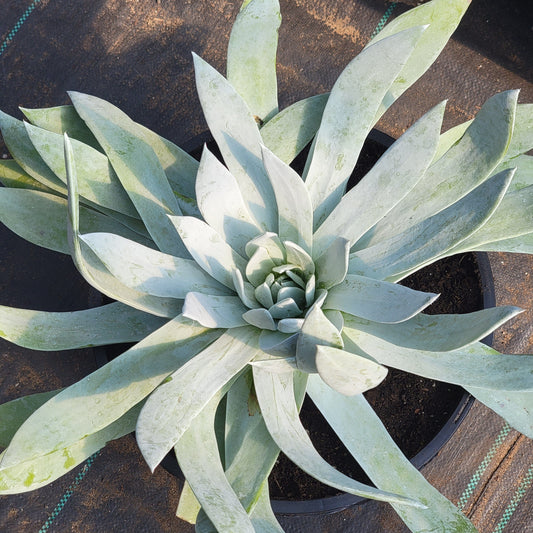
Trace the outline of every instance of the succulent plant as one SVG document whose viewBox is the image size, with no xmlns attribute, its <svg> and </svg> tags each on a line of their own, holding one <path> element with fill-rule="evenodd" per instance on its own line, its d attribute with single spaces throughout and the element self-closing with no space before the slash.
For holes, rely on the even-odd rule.
<svg viewBox="0 0 533 533">
<path fill-rule="evenodd" d="M 277 0 L 244 1 L 229 42 L 227 78 L 194 55 L 197 86 L 203 111 L 224 163 L 205 146 L 199 163 L 171 142 L 138 124 L 105 100 L 79 93 L 69 93 L 73 106 L 22 110 L 29 123 L 0 113 L 0 129 L 14 160 L 1 161 L 0 217 L 6 226 L 35 244 L 70 255 L 84 279 L 115 302 L 84 311 L 59 313 L 0 307 L 0 335 L 16 344 L 43 351 L 131 342 L 134 346 L 67 389 L 18 398 L 1 406 L 0 493 L 9 494 L 40 488 L 73 468 L 111 440 L 134 431 L 141 451 L 152 471 L 172 449 L 187 480 L 177 513 L 202 532 L 282 532 L 270 506 L 267 479 L 281 449 L 297 465 L 324 483 L 353 494 L 390 502 L 412 531 L 476 531 L 467 518 L 423 478 L 398 449 L 361 393 L 381 383 L 390 367 L 460 385 L 532 438 L 533 356 L 501 354 L 479 341 L 521 310 L 514 307 L 499 307 L 462 315 L 426 315 L 422 311 L 438 297 L 399 285 L 406 276 L 441 258 L 464 251 L 491 250 L 533 253 L 533 177 L 531 161 L 533 105 L 517 105 L 517 91 L 506 91 L 489 99 L 473 120 L 441 134 L 444 102 L 430 110 L 398 139 L 354 188 L 345 190 L 367 134 L 390 105 L 429 68 L 463 16 L 469 0 L 434 0 L 403 14 L 385 27 L 343 71 L 329 94 L 314 96 L 278 112 L 275 62 L 280 13 Z M 339 473 L 319 456 L 299 419 L 299 409 L 307 393 L 378 488 L 373 488 Z M 302 177 L 289 164 L 312 140 Z"/>
</svg>

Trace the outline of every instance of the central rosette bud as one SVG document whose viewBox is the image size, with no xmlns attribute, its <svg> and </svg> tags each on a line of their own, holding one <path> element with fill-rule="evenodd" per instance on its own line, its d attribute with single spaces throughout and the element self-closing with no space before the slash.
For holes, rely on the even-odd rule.
<svg viewBox="0 0 533 533">
<path fill-rule="evenodd" d="M 287 333 L 298 332 L 303 323 L 306 313 L 316 300 L 315 265 L 308 253 L 295 243 L 288 241 L 282 241 L 275 233 L 267 233 L 247 243 L 246 250 L 249 259 L 245 271 L 246 281 L 237 273 L 239 293 L 244 295 L 243 303 L 252 308 L 243 314 L 243 320 L 262 329 L 277 330 Z"/>
</svg>

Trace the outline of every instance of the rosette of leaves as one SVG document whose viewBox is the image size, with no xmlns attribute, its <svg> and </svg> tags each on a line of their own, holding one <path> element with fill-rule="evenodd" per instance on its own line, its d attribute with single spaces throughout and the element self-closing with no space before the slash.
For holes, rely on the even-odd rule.
<svg viewBox="0 0 533 533">
<path fill-rule="evenodd" d="M 54 480 L 112 440 L 135 430 L 139 446 L 151 470 L 173 449 L 186 480 L 177 515 L 196 524 L 197 532 L 282 532 L 269 505 L 267 478 L 281 449 L 300 468 L 327 484 L 349 493 L 390 502 L 411 530 L 476 531 L 468 519 L 422 477 L 398 449 L 361 393 L 381 383 L 390 367 L 462 386 L 524 433 L 532 437 L 533 357 L 525 355 L 502 355 L 479 341 L 521 310 L 504 306 L 463 315 L 426 315 L 422 311 L 438 297 L 398 285 L 403 278 L 438 259 L 468 250 L 533 252 L 533 184 L 531 156 L 524 154 L 533 147 L 532 105 L 517 105 L 517 91 L 502 92 L 486 102 L 474 120 L 441 134 L 444 102 L 430 110 L 398 139 L 353 189 L 345 189 L 367 134 L 389 106 L 431 65 L 466 11 L 468 0 L 434 0 L 395 19 L 345 68 L 329 94 L 312 97 L 278 111 L 275 63 L 280 8 L 275 0 L 253 0 L 244 4 L 231 31 L 226 78 L 195 55 L 196 84 L 206 121 L 222 155 L 223 163 L 205 147 L 199 163 L 171 142 L 141 126 L 105 100 L 71 92 L 72 105 L 48 109 L 24 109 L 26 123 L 1 113 L 0 128 L 14 160 L 1 161 L 0 213 L 3 223 L 30 242 L 70 255 L 86 281 L 116 301 L 90 310 L 62 313 L 0 307 L 0 335 L 32 350 L 56 350 L 130 342 L 134 346 L 67 389 L 19 398 L 0 406 L 1 428 L 0 493 L 9 494 L 35 489 Z M 339 473 L 319 456 L 297 415 L 307 392 L 378 488 L 370 487 Z M 289 164 L 312 140 L 302 177 Z"/>
</svg>

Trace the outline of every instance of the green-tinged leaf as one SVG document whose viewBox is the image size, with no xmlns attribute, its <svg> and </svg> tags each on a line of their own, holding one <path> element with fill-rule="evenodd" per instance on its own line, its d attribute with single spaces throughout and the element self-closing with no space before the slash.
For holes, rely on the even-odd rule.
<svg viewBox="0 0 533 533">
<path fill-rule="evenodd" d="M 168 215 L 179 215 L 181 212 L 163 169 L 152 148 L 142 139 L 129 131 L 134 127 L 133 121 L 117 108 L 104 100 L 72 91 L 69 95 L 75 106 L 76 110 L 87 124 L 105 151 L 123 187 L 129 196 L 150 234 L 161 251 L 178 256 L 188 255 L 167 216 Z"/>
<path fill-rule="evenodd" d="M 0 448 L 4 448 L 8 446 L 11 439 L 22 424 L 34 411 L 59 392 L 59 390 L 54 391 L 32 394 L 9 401 L 0 405 Z"/>
<path fill-rule="evenodd" d="M 310 276 L 314 274 L 315 270 L 314 262 L 309 254 L 303 248 L 292 242 L 288 241 L 283 242 L 286 252 L 287 263 L 290 265 L 294 265 L 301 269 L 305 275 Z M 291 278 L 296 279 L 290 273 L 292 269 L 287 269 L 288 274 Z M 301 279 L 300 282 L 303 289 L 305 285 Z"/>
<path fill-rule="evenodd" d="M 204 219 L 215 231 L 219 233 L 230 246 L 243 256 L 245 252 L 245 244 L 262 233 L 252 218 L 244 201 L 236 180 L 227 169 L 208 149 L 204 147 L 196 182 L 196 195 L 200 211 Z"/>
<path fill-rule="evenodd" d="M 20 108 L 23 113 L 32 124 L 38 127 L 63 136 L 66 132 L 71 139 L 75 139 L 100 151 L 103 152 L 95 137 L 72 105 L 65 105 L 56 107 L 36 109 Z"/>
<path fill-rule="evenodd" d="M 67 236 L 67 199 L 43 192 L 27 189 L 0 188 L 0 220 L 10 229 L 23 238 L 37 245 L 63 253 L 70 253 Z M 82 231 L 87 232 L 103 231 L 117 234 L 129 239 L 137 241 L 149 246 L 152 242 L 111 218 L 86 207 L 80 206 L 80 222 Z"/>
<path fill-rule="evenodd" d="M 486 245 L 500 241 L 517 238 L 529 234 L 533 232 L 533 185 L 521 189 L 513 191 L 506 194 L 492 216 L 488 220 L 482 227 L 463 241 L 455 248 L 446 253 L 450 255 L 464 251 L 477 250 L 484 250 Z"/>
<path fill-rule="evenodd" d="M 225 295 L 233 293 L 203 271 L 193 260 L 176 257 L 157 251 L 132 241 L 110 233 L 93 233 L 79 236 L 81 240 L 90 247 L 106 267 L 120 282 L 138 291 L 157 296 L 179 298 L 183 299 L 190 290 L 214 295 Z"/>
<path fill-rule="evenodd" d="M 226 477 L 219 453 L 214 427 L 215 416 L 218 405 L 225 391 L 218 391 L 201 411 L 190 423 L 188 428 L 174 446 L 175 453 L 182 471 L 207 516 L 217 532 L 222 533 L 255 533 L 251 521 Z M 202 531 L 202 512 L 197 519 L 197 531 Z"/>
<path fill-rule="evenodd" d="M 394 345 L 415 350 L 429 350 L 437 352 L 456 350 L 484 338 L 506 322 L 523 311 L 517 307 L 509 306 L 501 306 L 463 314 L 448 314 L 428 315 L 420 313 L 408 320 L 398 324 L 382 324 L 344 315 L 344 322 L 346 327 L 366 332 L 382 339 Z"/>
<path fill-rule="evenodd" d="M 385 153 L 368 173 L 354 188 L 347 192 L 323 224 L 319 227 L 314 236 L 314 244 L 321 250 L 325 249 L 335 238 L 342 237 L 349 240 L 351 246 L 408 194 L 424 174 L 433 158 L 439 137 L 445 106 L 443 102 L 432 109 L 407 130 Z"/>
<path fill-rule="evenodd" d="M 459 201 L 435 215 L 412 226 L 401 233 L 351 255 L 350 260 L 349 272 L 392 281 L 397 281 L 439 257 L 459 244 L 483 225 L 495 211 L 502 199 L 512 178 L 512 171 L 506 170 L 487 180 Z"/>
<path fill-rule="evenodd" d="M 237 375 L 257 353 L 258 330 L 247 326 L 229 330 L 221 335 L 219 339 L 194 357 L 176 372 L 150 396 L 142 410 L 137 423 L 136 436 L 139 447 L 150 468 L 154 469 L 190 426 L 193 419 L 198 415 L 220 388 Z"/>
<path fill-rule="evenodd" d="M 11 188 L 15 188 L 30 189 L 53 194 L 59 194 L 28 175 L 16 161 L 12 159 L 5 160 L 0 160 L 0 183 L 6 187 Z"/>
<path fill-rule="evenodd" d="M 276 54 L 279 28 L 281 20 L 279 4 L 278 0 L 254 0 L 240 11 L 233 25 L 228 46 L 227 61 L 227 76 L 228 80 L 246 102 L 250 110 L 261 122 L 267 122 L 277 111 Z"/>
<path fill-rule="evenodd" d="M 119 418 L 101 429 L 71 442 L 39 457 L 29 458 L 25 461 L 5 464 L 6 455 L 11 448 L 7 449 L 0 463 L 0 494 L 16 494 L 36 489 L 46 485 L 57 479 L 87 459 L 110 441 L 121 437 L 132 432 L 135 427 L 135 421 L 139 412 L 139 406 L 134 406 Z M 86 412 L 79 416 L 87 416 Z"/>
<path fill-rule="evenodd" d="M 272 509 L 269 495 L 268 484 L 268 479 L 263 484 L 258 496 L 257 501 L 251 513 L 251 519 L 256 533 L 285 533 L 278 521 Z"/>
<path fill-rule="evenodd" d="M 513 158 L 502 161 L 496 168 L 493 174 L 509 168 L 516 168 L 512 183 L 509 188 L 509 192 L 519 190 L 533 185 L 533 156 L 525 155 L 520 155 Z"/>
<path fill-rule="evenodd" d="M 442 157 L 429 167 L 424 176 L 410 193 L 389 212 L 385 218 L 372 229 L 367 237 L 363 239 L 365 246 L 380 242 L 407 229 L 452 205 L 483 183 L 503 157 L 510 141 L 514 120 L 518 91 L 507 91 L 491 97 L 479 111 L 474 120 L 460 140 Z"/>
<path fill-rule="evenodd" d="M 192 217 L 169 217 L 171 221 L 189 252 L 199 266 L 212 277 L 230 289 L 234 289 L 233 272 L 238 269 L 242 274 L 246 268 L 246 260 L 232 249 L 216 231 L 203 221 Z"/>
<path fill-rule="evenodd" d="M 257 224 L 264 231 L 268 230 L 272 231 L 276 230 L 277 217 L 274 194 L 270 183 L 262 165 L 260 145 L 262 141 L 258 126 L 243 99 L 224 77 L 199 57 L 193 53 L 195 68 L 197 89 L 204 114 L 210 130 L 221 152 L 226 165 L 237 181 L 247 207 Z"/>
<path fill-rule="evenodd" d="M 317 452 L 299 418 L 297 404 L 295 399 L 292 372 L 284 374 L 271 373 L 259 367 L 253 367 L 254 383 L 257 396 L 265 422 L 272 437 L 284 454 L 299 467 L 323 483 L 349 493 L 368 498 L 420 507 L 419 503 L 407 497 L 382 491 L 355 481 L 336 470 L 323 459 Z"/>
<path fill-rule="evenodd" d="M 0 469 L 38 458 L 69 446 L 101 430 L 116 420 L 148 395 L 170 374 L 183 365 L 220 336 L 221 332 L 204 328 L 182 317 L 178 316 L 109 363 L 57 394 L 27 419 L 13 438 L 0 463 Z"/>
<path fill-rule="evenodd" d="M 317 287 L 327 289 L 341 282 L 346 276 L 348 270 L 350 250 L 350 242 L 346 239 L 339 237 L 332 242 L 315 261 L 315 265 L 317 274 Z M 316 245 L 314 251 L 320 250 Z"/>
<path fill-rule="evenodd" d="M 195 524 L 197 519 L 198 513 L 200 512 L 201 506 L 187 481 L 185 479 L 180 495 L 178 505 L 176 512 L 177 517 L 191 524 Z"/>
<path fill-rule="evenodd" d="M 247 321 L 243 317 L 247 310 L 238 296 L 218 296 L 196 292 L 188 292 L 183 306 L 183 316 L 191 319 L 209 328 L 233 328 L 246 325 Z"/>
<path fill-rule="evenodd" d="M 318 376 L 310 376 L 308 384 L 308 392 L 312 399 L 344 444 L 376 485 L 383 490 L 408 494 L 425 505 L 427 509 L 419 509 L 393 503 L 393 507 L 410 529 L 417 532 L 428 531 L 440 531 L 448 533 L 476 533 L 476 529 L 469 521 L 453 504 L 437 491 L 408 460 L 394 442 L 379 418 L 362 395 L 347 397 L 336 392 L 323 383 Z"/>
<path fill-rule="evenodd" d="M 260 130 L 263 144 L 279 157 L 284 163 L 289 163 L 309 144 L 319 128 L 323 111 L 330 93 L 310 97 L 297 102 L 286 108 L 277 114 L 266 124 Z"/>
<path fill-rule="evenodd" d="M 278 210 L 278 235 L 282 241 L 291 241 L 302 247 L 309 255 L 312 251 L 313 231 L 313 210 L 307 187 L 301 178 L 294 170 L 263 146 L 262 151 L 264 164 L 274 191 Z"/>
<path fill-rule="evenodd" d="M 468 392 L 507 421 L 510 425 L 528 437 L 533 439 L 533 393 L 529 391 L 525 392 L 507 391 L 497 391 L 471 386 L 466 388 Z"/>
<path fill-rule="evenodd" d="M 0 129 L 5 143 L 8 148 L 11 155 L 24 171 L 33 178 L 54 191 L 62 194 L 66 194 L 66 187 L 41 158 L 31 142 L 23 122 L 16 119 L 0 111 Z"/>
<path fill-rule="evenodd" d="M 349 396 L 360 394 L 379 385 L 387 375 L 388 369 L 370 360 L 349 352 L 326 346 L 318 346 L 316 353 L 316 364 L 318 372 L 323 381 L 339 393 Z"/>
<path fill-rule="evenodd" d="M 354 167 L 365 139 L 374 123 L 374 117 L 387 91 L 411 53 L 424 28 L 417 27 L 393 36 L 365 49 L 348 64 L 335 83 L 325 108 L 320 127 L 309 155 L 309 164 L 305 178 L 315 212 L 315 229 L 319 226 L 331 212 L 343 195 L 346 183 Z"/>
<path fill-rule="evenodd" d="M 395 345 L 387 340 L 378 337 L 379 332 L 374 331 L 367 325 L 366 330 L 358 329 L 347 320 L 342 334 L 353 342 L 345 348 L 364 357 L 368 357 L 388 367 L 392 367 L 424 377 L 468 387 L 475 386 L 492 390 L 527 391 L 533 390 L 533 355 L 512 355 L 502 354 L 479 342 L 472 343 L 456 350 L 440 352 L 420 349 L 413 349 Z"/>
<path fill-rule="evenodd" d="M 484 244 L 479 251 L 496 252 L 503 252 L 524 253 L 533 254 L 533 232 L 529 233 L 529 234 L 514 238 Z"/>
<path fill-rule="evenodd" d="M 317 372 L 316 363 L 316 349 L 317 345 L 329 346 L 342 349 L 344 345 L 340 333 L 332 323 L 328 320 L 319 306 L 315 303 L 306 316 L 297 341 L 296 356 L 298 368 L 302 371 L 310 373 Z"/>
<path fill-rule="evenodd" d="M 470 0 L 435 0 L 412 9 L 390 21 L 367 46 L 371 47 L 381 40 L 413 27 L 424 25 L 429 25 L 416 45 L 413 52 L 389 89 L 377 114 L 376 121 L 398 98 L 406 90 L 426 72 L 438 56 L 459 24 L 470 3 Z"/>
<path fill-rule="evenodd" d="M 369 320 L 385 323 L 396 323 L 405 321 L 417 314 L 436 300 L 438 296 L 437 294 L 421 292 L 396 284 L 356 275 L 348 275 L 345 280 L 330 289 L 323 305 L 323 309 L 334 309 Z"/>
<path fill-rule="evenodd" d="M 514 128 L 512 138 L 506 154 L 506 158 L 511 158 L 533 149 L 533 103 L 521 104 L 517 106 L 516 119 L 514 124 Z"/>
<path fill-rule="evenodd" d="M 113 170 L 106 156 L 97 150 L 72 138 L 71 142 L 73 149 L 75 163 L 78 170 L 79 192 L 81 196 L 99 205 L 119 212 L 135 218 L 140 218 L 136 210 Z M 26 123 L 26 129 L 33 145 L 44 161 L 61 181 L 66 184 L 66 179 L 64 155 L 64 144 L 62 135 L 53 133 Z"/>
<path fill-rule="evenodd" d="M 454 145 L 458 142 L 473 121 L 474 120 L 470 120 L 455 126 L 451 128 L 445 132 L 440 136 L 438 146 L 434 158 L 433 163 L 439 159 Z"/>
<path fill-rule="evenodd" d="M 0 306 L 0 336 L 20 346 L 34 350 L 55 351 L 128 342 L 137 342 L 160 327 L 165 323 L 164 319 L 137 310 L 117 302 L 99 307 L 86 310 L 70 312 L 52 312 L 38 311 Z"/>
</svg>

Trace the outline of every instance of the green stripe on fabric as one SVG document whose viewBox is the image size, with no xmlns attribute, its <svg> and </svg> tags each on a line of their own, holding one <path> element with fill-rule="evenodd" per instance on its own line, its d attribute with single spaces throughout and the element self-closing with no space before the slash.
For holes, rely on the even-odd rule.
<svg viewBox="0 0 533 533">
<path fill-rule="evenodd" d="M 478 467 L 476 471 L 468 483 L 466 488 L 460 497 L 456 507 L 463 511 L 467 503 L 473 494 L 483 474 L 486 470 L 491 461 L 495 455 L 498 449 L 504 441 L 512 428 L 506 423 L 503 427 L 493 443 L 487 454 Z"/>
<path fill-rule="evenodd" d="M 379 22 L 376 27 L 370 38 L 371 41 L 380 31 L 381 31 L 392 14 L 397 4 L 397 2 L 393 2 L 387 9 Z"/>
<path fill-rule="evenodd" d="M 6 37 L 0 46 L 0 56 L 2 55 L 14 38 L 16 34 L 20 29 L 24 23 L 37 6 L 43 0 L 34 0 L 30 5 L 24 12 L 18 20 L 12 30 L 8 33 Z"/>
<path fill-rule="evenodd" d="M 533 482 L 533 466 L 532 464 L 519 486 L 509 504 L 504 511 L 499 523 L 493 531 L 493 533 L 501 533 L 510 521 L 520 502 Z"/>
<path fill-rule="evenodd" d="M 81 483 L 95 459 L 100 454 L 100 450 L 88 458 L 85 464 L 71 484 L 65 492 L 52 512 L 46 521 L 40 529 L 38 533 L 46 533 L 55 520 L 61 512 L 70 498 L 73 494 L 76 487 Z"/>
</svg>

